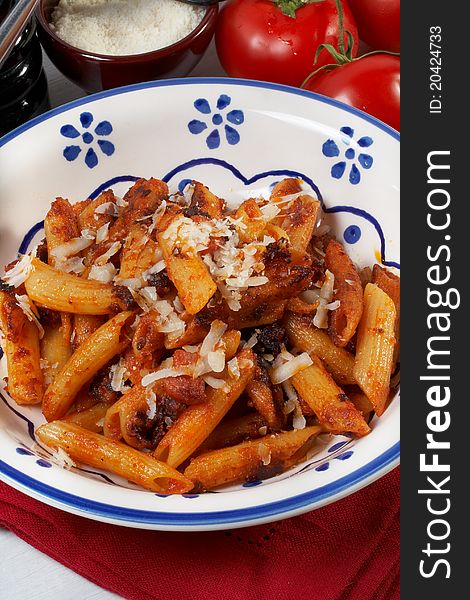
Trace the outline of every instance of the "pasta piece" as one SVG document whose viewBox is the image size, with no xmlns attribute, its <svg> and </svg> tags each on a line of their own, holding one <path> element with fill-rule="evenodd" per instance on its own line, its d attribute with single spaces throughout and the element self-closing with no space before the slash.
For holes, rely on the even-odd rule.
<svg viewBox="0 0 470 600">
<path fill-rule="evenodd" d="M 145 414 L 149 409 L 147 398 L 148 398 L 148 390 L 140 384 L 136 384 L 115 403 L 108 410 L 105 417 L 104 428 L 104 435 L 112 439 L 118 440 L 123 438 L 131 447 L 140 447 L 135 437 L 128 434 L 127 424 L 130 418 L 141 412 Z"/>
<path fill-rule="evenodd" d="M 31 405 L 41 403 L 44 389 L 42 372 L 40 366 L 40 352 L 38 327 L 34 322 L 30 321 L 15 300 L 13 294 L 0 291 L 0 325 L 4 338 L 2 345 L 7 360 L 8 376 L 8 392 L 18 405 Z"/>
<path fill-rule="evenodd" d="M 243 225 L 239 227 L 239 238 L 242 243 L 249 243 L 262 238 L 264 232 L 266 228 L 266 224 L 262 217 L 263 214 L 258 205 L 255 199 L 249 199 L 244 201 L 233 214 L 233 219 Z"/>
<path fill-rule="evenodd" d="M 233 446 L 249 439 L 261 437 L 267 433 L 268 428 L 267 423 L 261 414 L 255 412 L 236 418 L 225 421 L 219 424 L 198 449 L 196 454 L 214 449 L 219 449 L 228 446 Z"/>
<path fill-rule="evenodd" d="M 361 280 L 354 265 L 341 244 L 335 240 L 331 238 L 326 249 L 325 260 L 326 267 L 334 274 L 334 281 L 335 291 L 332 300 L 341 302 L 339 307 L 331 311 L 329 332 L 335 344 L 340 347 L 346 346 L 355 333 L 363 312 L 363 296 Z"/>
<path fill-rule="evenodd" d="M 104 317 L 96 315 L 75 314 L 73 317 L 73 330 L 72 347 L 74 351 L 78 349 L 104 322 Z"/>
<path fill-rule="evenodd" d="M 119 400 L 107 409 L 104 419 L 103 432 L 104 436 L 113 440 L 118 441 L 122 439 L 121 425 L 120 418 L 120 404 L 123 400 L 128 394 L 124 394 L 120 400 Z"/>
<path fill-rule="evenodd" d="M 292 248 L 300 252 L 305 252 L 312 236 L 317 220 L 320 207 L 320 202 L 310 196 L 306 195 L 297 198 L 288 206 L 287 215 L 281 223 L 281 228 L 287 233 Z"/>
<path fill-rule="evenodd" d="M 255 318 L 258 312 L 260 317 L 269 305 L 273 303 L 277 305 L 281 302 L 297 295 L 308 288 L 317 276 L 317 272 L 312 266 L 312 259 L 307 253 L 295 251 L 286 246 L 283 242 L 273 242 L 266 248 L 266 252 L 262 256 L 262 260 L 265 266 L 264 275 L 268 278 L 268 282 L 260 286 L 249 288 L 241 294 L 241 308 L 236 317 L 240 320 L 247 320 Z"/>
<path fill-rule="evenodd" d="M 160 327 L 155 311 L 149 311 L 140 318 L 134 333 L 132 341 L 132 346 L 135 356 L 146 355 L 151 355 L 157 350 L 164 348 L 164 334 L 159 331 Z"/>
<path fill-rule="evenodd" d="M 358 329 L 354 374 L 357 382 L 372 404 L 377 415 L 381 416 L 384 412 L 389 393 L 395 343 L 395 330 L 396 310 L 393 300 L 380 288 L 376 284 L 368 283 L 364 291 L 364 313 Z"/>
<path fill-rule="evenodd" d="M 58 198 L 52 203 L 44 221 L 44 228 L 47 245 L 49 262 L 50 266 L 55 266 L 56 262 L 53 251 L 59 246 L 72 239 L 81 236 L 74 211 L 68 200 L 62 198 Z"/>
<path fill-rule="evenodd" d="M 70 342 L 63 335 L 61 326 L 57 323 L 52 323 L 44 326 L 44 335 L 40 341 L 40 354 L 44 365 L 43 370 L 45 382 L 50 383 L 55 377 L 69 359 L 72 353 Z"/>
<path fill-rule="evenodd" d="M 224 202 L 216 196 L 205 186 L 201 183 L 193 180 L 193 190 L 189 207 L 185 212 L 185 216 L 195 216 L 195 215 L 208 218 L 218 219 L 222 218 L 224 206 Z"/>
<path fill-rule="evenodd" d="M 105 365 L 117 354 L 123 351 L 129 343 L 129 339 L 122 332 L 124 326 L 133 313 L 127 310 L 117 315 L 99 328 L 71 357 L 46 391 L 43 402 L 43 413 L 47 420 L 51 421 L 63 417 L 71 406 L 79 390 Z"/>
<path fill-rule="evenodd" d="M 359 391 L 348 391 L 348 397 L 355 406 L 363 415 L 366 422 L 369 422 L 371 414 L 374 410 L 373 406 L 367 397 L 363 392 Z"/>
<path fill-rule="evenodd" d="M 78 314 L 105 315 L 127 309 L 133 302 L 132 294 L 125 288 L 97 282 L 93 280 L 83 279 L 74 275 L 60 272 L 41 262 L 36 258 L 32 258 L 33 269 L 24 283 L 29 298 L 38 304 L 50 309 Z"/>
<path fill-rule="evenodd" d="M 341 388 L 337 386 L 331 376 L 322 364 L 321 360 L 312 353 L 310 356 L 313 361 L 312 365 L 295 374 L 291 380 L 296 390 L 303 400 L 310 405 L 323 428 L 332 433 L 339 433 L 350 432 L 360 436 L 368 434 L 370 430 L 362 415 L 348 399 Z"/>
<path fill-rule="evenodd" d="M 132 225 L 144 217 L 152 215 L 162 202 L 168 198 L 168 187 L 166 183 L 160 180 L 152 178 L 147 180 L 140 179 L 128 190 L 123 199 L 127 205 L 110 228 L 108 242 L 123 241 L 129 232 Z"/>
<path fill-rule="evenodd" d="M 44 227 L 48 253 L 48 264 L 55 268 L 57 267 L 57 261 L 54 254 L 54 250 L 63 244 L 81 236 L 74 211 L 68 200 L 62 198 L 58 198 L 52 203 L 44 221 Z M 70 344 L 70 340 L 72 329 L 72 318 L 70 314 L 66 312 L 61 312 L 61 317 L 62 325 L 61 332 L 63 336 L 63 345 L 69 345 L 69 352 L 71 352 Z"/>
<path fill-rule="evenodd" d="M 317 309 L 319 305 L 319 301 L 308 303 L 302 300 L 298 297 L 289 299 L 286 309 L 290 312 L 295 313 L 299 315 L 307 315 L 312 318 Z"/>
<path fill-rule="evenodd" d="M 285 323 L 286 330 L 289 340 L 293 346 L 302 351 L 317 355 L 324 363 L 327 369 L 339 385 L 351 385 L 356 383 L 353 372 L 354 368 L 354 356 L 344 349 L 336 346 L 328 335 L 328 334 L 312 325 L 308 320 L 296 314 L 288 313 Z"/>
<path fill-rule="evenodd" d="M 148 241 L 148 237 L 146 233 L 148 228 L 144 224 L 136 223 L 131 226 L 129 233 L 126 238 L 122 252 L 119 273 L 119 279 L 127 279 L 137 277 L 138 259 L 144 245 Z"/>
<path fill-rule="evenodd" d="M 101 212 L 100 210 L 96 211 L 99 206 L 111 204 L 115 204 L 117 200 L 112 190 L 105 190 L 96 198 L 87 202 L 79 212 L 78 217 L 78 223 L 81 231 L 87 229 L 95 232 L 103 226 L 113 221 L 113 215 L 108 211 Z"/>
<path fill-rule="evenodd" d="M 254 371 L 255 358 L 253 353 L 249 350 L 242 350 L 237 356 L 240 374 L 238 378 L 231 375 L 229 371 L 225 371 L 222 379 L 225 383 L 224 387 L 218 389 L 210 388 L 207 393 L 207 401 L 202 404 L 190 406 L 179 418 L 160 442 L 154 453 L 155 457 L 166 462 L 171 466 L 176 468 L 194 452 L 215 428 L 244 390 Z"/>
<path fill-rule="evenodd" d="M 288 196 L 299 193 L 301 190 L 301 180 L 297 178 L 285 178 L 274 185 L 272 190 L 270 200 L 275 201 L 281 199 L 286 196 Z"/>
<path fill-rule="evenodd" d="M 244 442 L 238 445 L 205 453 L 191 460 L 189 465 L 183 473 L 194 482 L 196 489 L 210 490 L 224 485 L 269 478 L 279 474 L 303 459 L 312 446 L 312 441 L 322 430 L 317 425 L 300 430 L 285 432 L 278 434 L 265 436 L 258 440 Z"/>
<path fill-rule="evenodd" d="M 246 392 L 254 407 L 263 417 L 272 431 L 279 431 L 283 426 L 285 421 L 282 409 L 283 402 L 276 402 L 276 396 L 268 374 L 265 368 L 257 360 L 252 380 L 247 383 Z"/>
<path fill-rule="evenodd" d="M 172 494 L 180 494 L 190 491 L 193 486 L 192 482 L 182 474 L 155 459 L 151 455 L 140 452 L 121 443 L 108 439 L 103 436 L 84 429 L 75 424 L 56 421 L 39 427 L 36 433 L 39 439 L 49 447 L 56 450 L 61 448 L 74 460 L 96 468 L 107 470 L 149 490 L 157 493 Z"/>
<path fill-rule="evenodd" d="M 174 248 L 172 242 L 164 237 L 164 234 L 159 234 L 158 239 L 167 267 L 167 272 L 168 276 L 175 286 L 178 292 L 178 295 L 186 310 L 190 314 L 197 314 L 208 302 L 217 290 L 217 286 L 210 275 L 206 266 L 202 259 L 196 254 L 184 254 L 180 252 L 178 255 L 173 254 Z"/>
<path fill-rule="evenodd" d="M 89 431 L 96 433 L 102 433 L 104 424 L 104 419 L 109 408 L 109 403 L 101 402 L 83 411 L 71 413 L 61 419 L 68 423 L 73 423 Z"/>
<path fill-rule="evenodd" d="M 375 263 L 372 273 L 372 282 L 378 285 L 394 302 L 396 311 L 395 332 L 396 345 L 394 351 L 394 358 L 392 372 L 394 371 L 395 365 L 399 359 L 399 355 L 400 323 L 400 278 L 395 275 L 390 271 Z"/>
</svg>

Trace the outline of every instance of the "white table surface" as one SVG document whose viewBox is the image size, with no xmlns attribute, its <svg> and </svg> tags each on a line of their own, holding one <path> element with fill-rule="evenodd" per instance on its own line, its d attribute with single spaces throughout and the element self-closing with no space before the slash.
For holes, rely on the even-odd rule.
<svg viewBox="0 0 470 600">
<path fill-rule="evenodd" d="M 0 528 L 0 600 L 111 600 L 119 597 L 102 589 L 33 548 L 8 531 Z M 82 90 L 65 79 L 50 62 L 47 57 L 44 57 L 44 66 L 49 85 L 49 91 L 52 108 L 85 95 Z M 203 58 L 193 71 L 190 76 L 225 76 L 224 72 L 219 63 L 213 41 Z"/>
</svg>

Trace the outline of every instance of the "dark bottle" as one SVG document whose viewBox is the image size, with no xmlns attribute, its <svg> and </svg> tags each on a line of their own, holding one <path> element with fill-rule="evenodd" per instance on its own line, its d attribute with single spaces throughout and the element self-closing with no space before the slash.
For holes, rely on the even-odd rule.
<svg viewBox="0 0 470 600">
<path fill-rule="evenodd" d="M 16 41 L 7 58 L 0 70 L 0 137 L 6 133 L 49 108 L 49 102 L 46 78 L 42 66 L 42 52 L 36 33 L 36 27 L 34 17 L 28 23 Z M 17 0 L 0 0 L 0 23 L 4 19 Z"/>
</svg>

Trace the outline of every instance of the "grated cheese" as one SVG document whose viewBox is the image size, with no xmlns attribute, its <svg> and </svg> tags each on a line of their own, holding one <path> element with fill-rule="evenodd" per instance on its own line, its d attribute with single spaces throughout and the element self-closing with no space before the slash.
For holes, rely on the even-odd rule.
<svg viewBox="0 0 470 600">
<path fill-rule="evenodd" d="M 69 257 L 77 255 L 78 253 L 92 245 L 94 238 L 86 237 L 76 237 L 52 249 L 50 253 L 56 262 L 55 267 L 59 270 L 63 270 L 62 266 Z"/>
<path fill-rule="evenodd" d="M 13 268 L 6 272 L 2 278 L 5 283 L 14 287 L 18 287 L 25 282 L 31 272 L 34 268 L 32 264 L 32 257 L 29 255 L 23 255 Z"/>
<path fill-rule="evenodd" d="M 334 274 L 328 270 L 325 271 L 325 280 L 318 294 L 318 299 L 319 305 L 317 308 L 316 313 L 313 319 L 313 323 L 316 327 L 324 329 L 328 328 L 328 306 L 332 301 L 334 290 Z"/>
<path fill-rule="evenodd" d="M 171 377 L 176 377 L 184 375 L 189 375 L 191 374 L 187 368 L 176 368 L 172 367 L 161 368 L 160 370 L 148 374 L 143 377 L 141 382 L 144 387 L 146 387 L 152 384 L 156 381 L 164 378 Z"/>
<path fill-rule="evenodd" d="M 117 253 L 121 248 L 121 243 L 116 241 L 117 242 L 113 242 L 106 252 L 105 252 L 96 259 L 95 262 L 96 265 L 103 265 L 107 263 L 111 257 Z"/>
<path fill-rule="evenodd" d="M 152 420 L 155 418 L 156 414 L 156 400 L 157 400 L 155 392 L 151 391 L 147 391 L 147 397 L 146 397 L 148 408 L 146 415 L 148 419 Z"/>
<path fill-rule="evenodd" d="M 86 51 L 108 55 L 131 55 L 153 51 L 170 45 L 185 37 L 198 26 L 205 13 L 204 7 L 190 6 L 174 0 L 134 0 L 130 1 L 123 0 L 60 0 L 52 15 L 51 27 L 59 37 L 71 45 Z"/>
<path fill-rule="evenodd" d="M 63 448 L 59 447 L 56 450 L 50 449 L 52 454 L 50 460 L 56 464 L 60 467 L 68 470 L 76 466 L 75 462 L 72 459 Z"/>
<path fill-rule="evenodd" d="M 215 389 L 222 389 L 225 385 L 225 381 L 209 375 L 203 375 L 203 377 L 202 377 L 206 384 Z"/>
<path fill-rule="evenodd" d="M 228 371 L 231 377 L 237 380 L 240 378 L 240 370 L 238 361 L 237 357 L 232 358 L 227 364 Z"/>
<path fill-rule="evenodd" d="M 115 203 L 113 202 L 106 202 L 102 204 L 95 208 L 94 213 L 98 215 L 103 215 L 118 216 L 118 209 Z"/>
<path fill-rule="evenodd" d="M 258 454 L 264 466 L 266 466 L 270 464 L 271 460 L 271 452 L 269 448 L 265 444 L 261 443 L 258 446 Z"/>
<path fill-rule="evenodd" d="M 99 281 L 103 283 L 109 283 L 113 280 L 116 275 L 117 271 L 112 263 L 107 263 L 103 265 L 94 265 L 92 266 L 88 275 L 88 279 L 91 279 Z"/>
<path fill-rule="evenodd" d="M 101 226 L 96 232 L 96 243 L 100 243 L 105 242 L 109 235 L 109 227 L 110 223 L 108 222 Z"/>
<path fill-rule="evenodd" d="M 122 393 L 131 388 L 125 385 L 125 380 L 128 376 L 127 367 L 122 363 L 122 359 L 119 362 L 111 366 L 110 371 L 110 385 L 112 390 L 118 392 Z"/>
<path fill-rule="evenodd" d="M 278 366 L 273 366 L 270 372 L 270 376 L 271 380 L 274 385 L 281 383 L 289 379 L 298 372 L 311 365 L 313 362 L 308 353 L 305 352 L 297 356 L 293 356 Z"/>
<path fill-rule="evenodd" d="M 15 294 L 15 298 L 17 302 L 17 304 L 21 309 L 28 319 L 30 321 L 35 323 L 39 331 L 39 338 L 42 339 L 44 335 L 44 329 L 40 322 L 39 322 L 37 309 L 33 303 L 31 303 L 29 298 L 26 294 L 22 295 Z"/>
</svg>

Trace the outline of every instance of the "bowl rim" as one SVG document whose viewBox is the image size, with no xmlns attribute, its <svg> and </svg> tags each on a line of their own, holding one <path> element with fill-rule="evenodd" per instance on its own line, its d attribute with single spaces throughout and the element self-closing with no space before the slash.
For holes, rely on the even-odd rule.
<svg viewBox="0 0 470 600">
<path fill-rule="evenodd" d="M 212 24 L 215 26 L 216 19 L 219 9 L 218 4 L 206 6 L 206 11 L 202 19 L 196 27 L 189 34 L 170 45 L 154 50 L 142 53 L 134 54 L 116 55 L 102 54 L 84 50 L 70 44 L 61 38 L 51 29 L 50 24 L 47 20 L 44 13 L 45 7 L 45 0 L 40 0 L 35 10 L 36 18 L 41 30 L 53 39 L 55 43 L 68 53 L 78 55 L 85 59 L 111 63 L 122 63 L 126 64 L 164 58 L 169 56 L 188 47 L 202 33 Z"/>
<path fill-rule="evenodd" d="M 104 522 L 149 529 L 191 531 L 234 528 L 265 523 L 294 516 L 336 501 L 370 484 L 397 466 L 400 460 L 400 441 L 398 440 L 384 452 L 365 464 L 331 483 L 297 495 L 251 507 L 222 511 L 191 513 L 180 512 L 176 513 L 126 508 L 89 500 L 50 486 L 19 471 L 0 459 L 0 478 L 13 487 L 43 502 L 69 512 Z M 268 89 L 306 97 L 351 113 L 372 124 L 399 142 L 400 136 L 398 131 L 367 113 L 338 101 L 307 90 L 262 81 L 215 77 L 211 78 L 186 78 L 151 81 L 120 87 L 83 97 L 43 113 L 0 138 L 0 148 L 36 125 L 79 106 L 88 104 L 100 99 L 148 88 L 203 84 L 216 85 L 220 84 Z"/>
</svg>

